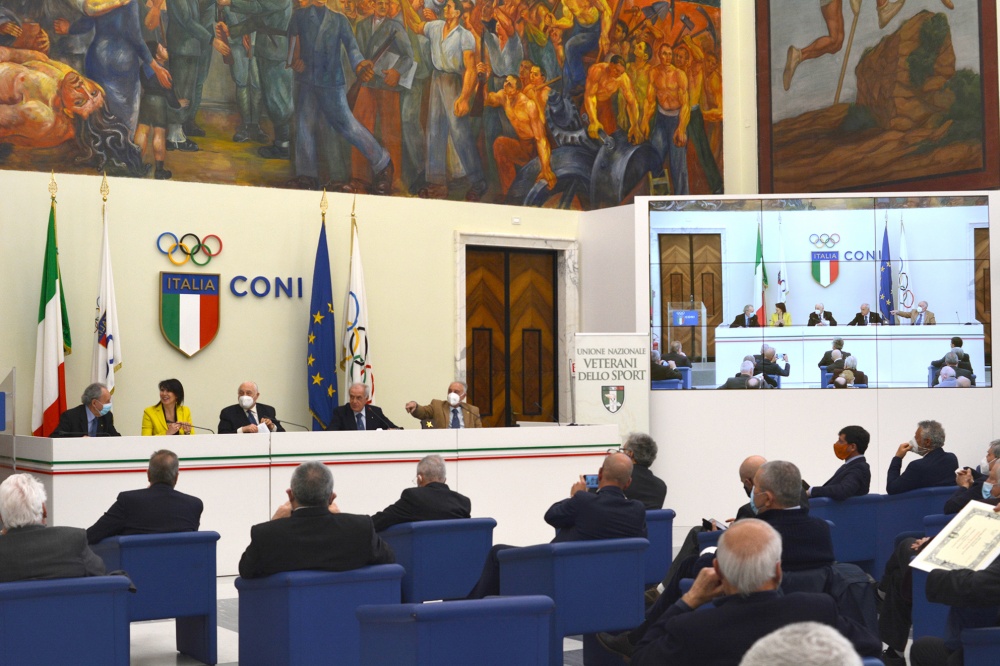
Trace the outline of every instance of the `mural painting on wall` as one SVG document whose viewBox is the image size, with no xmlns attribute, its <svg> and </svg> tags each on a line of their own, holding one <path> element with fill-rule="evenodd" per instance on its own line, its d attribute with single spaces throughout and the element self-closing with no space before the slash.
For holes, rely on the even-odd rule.
<svg viewBox="0 0 1000 666">
<path fill-rule="evenodd" d="M 766 0 L 757 3 L 759 174 L 760 191 L 777 193 L 858 190 L 922 191 L 948 189 L 994 188 L 1000 185 L 1000 160 L 998 156 L 996 3 L 990 0 Z"/>
<path fill-rule="evenodd" d="M 647 192 L 654 178 L 677 194 L 722 193 L 722 96 L 719 0 L 140 0 L 0 0 L 0 168 L 85 173 L 97 171 L 148 178 L 367 193 L 583 209 L 617 205 Z"/>
</svg>

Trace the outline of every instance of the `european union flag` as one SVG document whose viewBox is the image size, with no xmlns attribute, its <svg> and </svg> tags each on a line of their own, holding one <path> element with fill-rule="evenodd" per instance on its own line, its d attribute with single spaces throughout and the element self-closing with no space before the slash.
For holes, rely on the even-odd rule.
<svg viewBox="0 0 1000 666">
<path fill-rule="evenodd" d="M 880 315 L 884 324 L 894 325 L 896 319 L 889 312 L 895 308 L 893 294 L 891 262 L 887 229 L 887 222 L 882 241 L 880 269 L 879 306 Z"/>
<path fill-rule="evenodd" d="M 324 430 L 331 421 L 333 412 L 337 405 L 336 332 L 332 293 L 332 284 L 325 226 L 325 220 L 322 225 L 315 259 L 309 317 L 307 363 L 309 406 L 312 417 L 312 427 L 313 431 Z"/>
</svg>

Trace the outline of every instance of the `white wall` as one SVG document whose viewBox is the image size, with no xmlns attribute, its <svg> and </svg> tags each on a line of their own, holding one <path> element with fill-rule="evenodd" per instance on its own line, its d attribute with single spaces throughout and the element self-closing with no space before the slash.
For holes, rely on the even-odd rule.
<svg viewBox="0 0 1000 666">
<path fill-rule="evenodd" d="M 581 214 L 579 229 L 580 251 L 580 282 L 581 288 L 580 331 L 590 333 L 633 331 L 633 315 L 637 308 L 637 294 L 634 288 L 634 275 L 631 269 L 635 250 L 635 239 L 631 231 L 634 218 L 634 207 L 630 205 Z"/>
</svg>

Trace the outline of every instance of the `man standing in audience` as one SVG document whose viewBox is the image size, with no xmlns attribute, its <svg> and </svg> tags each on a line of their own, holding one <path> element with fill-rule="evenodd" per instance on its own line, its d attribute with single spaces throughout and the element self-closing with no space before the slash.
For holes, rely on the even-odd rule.
<svg viewBox="0 0 1000 666">
<path fill-rule="evenodd" d="M 440 455 L 432 454 L 421 459 L 417 466 L 416 487 L 404 489 L 399 500 L 372 516 L 372 520 L 376 531 L 380 532 L 396 524 L 419 521 L 457 519 L 469 518 L 471 514 L 471 502 L 469 498 L 450 489 L 446 483 L 446 468 L 444 460 Z"/>
<path fill-rule="evenodd" d="M 733 526 L 722 535 L 712 566 L 702 569 L 690 590 L 668 608 L 636 647 L 631 663 L 635 666 L 671 664 L 694 664 L 737 663 L 758 639 L 792 622 L 813 621 L 832 626 L 849 639 L 859 653 L 868 656 L 878 655 L 882 645 L 867 629 L 840 615 L 834 600 L 830 595 L 819 593 L 802 593 L 782 594 L 779 589 L 783 573 L 782 537 L 774 528 L 760 520 L 748 519 Z M 713 601 L 715 608 L 692 612 Z"/>
<path fill-rule="evenodd" d="M 945 431 L 938 421 L 926 420 L 919 423 L 913 439 L 906 443 L 900 444 L 890 464 L 887 476 L 886 492 L 891 495 L 926 487 L 949 486 L 953 485 L 958 462 L 955 454 L 942 450 L 945 440 Z M 901 473 L 902 460 L 910 451 L 922 457 L 910 463 L 905 472 Z"/>
<path fill-rule="evenodd" d="M 837 441 L 833 446 L 836 457 L 844 462 L 829 480 L 823 485 L 809 487 L 807 493 L 810 498 L 828 497 L 836 501 L 842 501 L 851 497 L 867 495 L 870 489 L 871 474 L 870 467 L 864 456 L 870 441 L 870 435 L 862 426 L 851 425 L 840 430 Z"/>
<path fill-rule="evenodd" d="M 405 406 L 406 411 L 416 418 L 427 423 L 427 427 L 440 429 L 447 428 L 480 428 L 482 425 L 478 408 L 465 402 L 468 390 L 464 382 L 454 381 L 448 386 L 447 402 L 433 399 L 430 404 L 425 406 L 419 405 L 414 401 L 408 402 Z"/>
<path fill-rule="evenodd" d="M 400 429 L 387 418 L 379 407 L 368 404 L 368 386 L 360 382 L 356 382 L 349 387 L 348 392 L 349 400 L 347 404 L 338 406 L 334 411 L 330 423 L 327 428 L 328 431 L 339 431 L 346 430 L 357 431 L 387 429 Z"/>
<path fill-rule="evenodd" d="M 198 531 L 203 504 L 200 499 L 175 490 L 179 474 L 179 463 L 176 454 L 168 450 L 158 450 L 150 458 L 147 474 L 149 484 L 147 488 L 119 493 L 116 501 L 94 525 L 87 529 L 88 543 L 94 544 L 112 536 Z"/>
<path fill-rule="evenodd" d="M 238 387 L 238 403 L 225 408 L 221 411 L 218 429 L 218 434 L 237 433 L 257 433 L 260 426 L 265 426 L 272 432 L 284 432 L 284 429 L 276 418 L 276 413 L 273 407 L 257 402 L 260 394 L 256 383 L 252 381 L 246 381 Z"/>
<path fill-rule="evenodd" d="M 551 543 L 639 537 L 645 538 L 647 534 L 645 518 L 645 508 L 640 501 L 627 499 L 625 492 L 631 482 L 633 467 L 631 459 L 623 453 L 614 453 L 607 456 L 598 473 L 598 489 L 596 493 L 587 492 L 586 484 L 582 476 L 571 487 L 570 497 L 553 504 L 544 515 L 544 521 L 558 531 Z M 489 552 L 480 579 L 467 597 L 474 599 L 500 594 L 500 570 L 497 552 L 515 547 L 507 545 L 495 545 Z"/>
<path fill-rule="evenodd" d="M 86 387 L 81 397 L 81 405 L 69 409 L 61 415 L 56 429 L 50 437 L 79 437 L 120 436 L 114 426 L 111 396 L 109 391 L 105 385 L 100 383 L 93 383 Z"/>
<path fill-rule="evenodd" d="M 647 510 L 662 510 L 667 492 L 667 484 L 654 474 L 650 468 L 658 453 L 658 445 L 649 434 L 632 432 L 628 437 L 622 447 L 622 451 L 632 459 L 634 465 L 632 472 L 631 482 L 625 490 L 625 496 L 630 499 L 641 501 Z"/>
<path fill-rule="evenodd" d="M 89 548 L 85 531 L 74 527 L 46 527 L 46 493 L 41 483 L 30 474 L 12 474 L 0 484 L 0 519 L 4 523 L 0 538 L 0 582 L 40 579 L 68 578 L 103 575 L 106 571 L 102 560 Z"/>
<path fill-rule="evenodd" d="M 281 572 L 301 570 L 348 571 L 369 565 L 393 563 L 395 559 L 390 547 L 377 536 L 369 516 L 340 513 L 334 502 L 333 476 L 322 462 L 312 461 L 297 466 L 287 493 L 289 501 L 278 509 L 270 521 L 251 527 L 251 541 L 239 562 L 239 575 L 244 578 L 257 578 Z"/>
</svg>

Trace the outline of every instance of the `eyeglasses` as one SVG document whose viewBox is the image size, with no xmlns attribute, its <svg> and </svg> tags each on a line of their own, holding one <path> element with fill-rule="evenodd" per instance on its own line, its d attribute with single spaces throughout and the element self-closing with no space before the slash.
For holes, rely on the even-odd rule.
<svg viewBox="0 0 1000 666">
<path fill-rule="evenodd" d="M 620 448 L 610 448 L 606 450 L 606 454 L 610 455 L 612 454 L 621 453 L 625 453 L 624 449 Z"/>
</svg>

